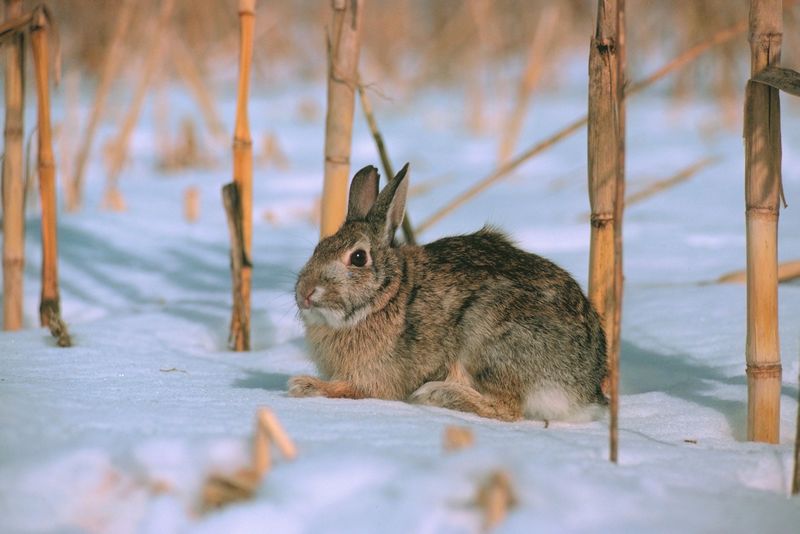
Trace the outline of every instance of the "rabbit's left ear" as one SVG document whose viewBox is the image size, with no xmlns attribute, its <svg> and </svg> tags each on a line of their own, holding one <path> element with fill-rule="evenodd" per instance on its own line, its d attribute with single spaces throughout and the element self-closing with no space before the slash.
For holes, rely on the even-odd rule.
<svg viewBox="0 0 800 534">
<path fill-rule="evenodd" d="M 357 172 L 352 180 L 349 194 L 348 209 L 346 217 L 348 221 L 364 219 L 374 204 L 378 195 L 379 183 L 379 175 L 377 169 L 372 166 L 366 166 Z"/>
<path fill-rule="evenodd" d="M 407 163 L 386 186 L 380 193 L 368 215 L 368 219 L 382 226 L 383 236 L 386 242 L 391 243 L 395 232 L 402 222 L 404 217 L 406 200 L 408 187 L 408 181 L 407 176 L 409 164 Z"/>
</svg>

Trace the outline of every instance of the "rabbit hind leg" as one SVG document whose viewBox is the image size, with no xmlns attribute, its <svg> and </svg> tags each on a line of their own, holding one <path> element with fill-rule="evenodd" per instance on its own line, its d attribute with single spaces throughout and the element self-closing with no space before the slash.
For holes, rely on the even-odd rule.
<svg viewBox="0 0 800 534">
<path fill-rule="evenodd" d="M 457 381 L 432 381 L 424 384 L 410 396 L 409 401 L 413 403 L 441 407 L 466 412 L 471 412 L 483 417 L 497 419 L 505 421 L 515 421 L 522 418 L 522 406 L 510 399 L 504 399 L 482 394 L 472 387 Z"/>
</svg>

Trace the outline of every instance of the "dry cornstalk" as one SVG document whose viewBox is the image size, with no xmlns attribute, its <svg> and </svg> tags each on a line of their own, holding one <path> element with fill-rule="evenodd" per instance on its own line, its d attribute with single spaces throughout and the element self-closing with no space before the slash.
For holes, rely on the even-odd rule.
<svg viewBox="0 0 800 534">
<path fill-rule="evenodd" d="M 776 443 L 779 439 L 781 378 L 780 350 L 778 324 L 777 237 L 781 192 L 781 142 L 779 94 L 777 89 L 752 81 L 747 84 L 745 99 L 744 135 L 745 139 L 745 178 L 747 253 L 747 333 L 746 352 L 748 387 L 748 440 Z M 751 75 L 756 75 L 768 66 L 779 64 L 782 33 L 782 0 L 750 0 Z"/>
<path fill-rule="evenodd" d="M 518 87 L 515 102 L 508 115 L 505 126 L 502 131 L 502 136 L 499 151 L 499 163 L 506 163 L 512 155 L 520 134 L 531 96 L 540 78 L 553 33 L 556 29 L 560 10 L 560 6 L 555 3 L 550 3 L 544 8 L 539 17 L 529 46 L 525 68 Z"/>
<path fill-rule="evenodd" d="M 179 74 L 191 91 L 202 113 L 207 126 L 212 135 L 219 141 L 227 139 L 225 130 L 216 107 L 215 101 L 207 89 L 194 57 L 186 48 L 182 41 L 177 36 L 173 38 L 172 59 Z"/>
<path fill-rule="evenodd" d="M 377 150 L 379 154 L 386 179 L 389 180 L 395 176 L 393 167 L 389 158 L 382 135 L 378 127 L 370 101 L 363 84 L 359 83 L 358 90 L 363 112 L 376 145 Z M 417 244 L 412 225 L 407 212 L 406 212 L 403 219 L 402 226 L 403 235 L 406 243 L 410 245 L 415 245 Z"/>
<path fill-rule="evenodd" d="M 777 279 L 779 283 L 790 281 L 800 278 L 800 260 L 795 260 L 778 264 L 777 273 Z M 745 283 L 747 280 L 747 270 L 739 270 L 722 275 L 715 281 L 718 283 Z"/>
<path fill-rule="evenodd" d="M 756 75 L 752 77 L 752 80 L 775 88 L 796 96 L 800 96 L 800 73 L 792 70 L 775 66 L 769 66 Z"/>
<path fill-rule="evenodd" d="M 506 471 L 498 470 L 491 473 L 487 479 L 480 485 L 477 499 L 477 503 L 483 514 L 483 531 L 487 532 L 494 528 L 504 520 L 508 513 L 518 502 L 511 482 L 511 478 Z"/>
<path fill-rule="evenodd" d="M 32 13 L 22 13 L 22 7 L 16 7 L 16 0 L 6 0 L 6 20 L 0 26 L 0 43 L 4 43 L 8 40 L 15 40 L 19 37 L 19 33 L 23 31 L 29 27 L 32 20 Z"/>
<path fill-rule="evenodd" d="M 142 72 L 134 92 L 133 100 L 119 132 L 112 145 L 107 183 L 104 202 L 104 208 L 115 211 L 121 211 L 125 209 L 124 202 L 118 187 L 119 176 L 127 159 L 130 137 L 138 120 L 145 97 L 162 56 L 163 40 L 157 37 L 149 40 L 148 47 Z M 160 5 L 160 9 L 154 30 L 156 36 L 165 35 L 174 5 L 174 0 L 163 0 Z"/>
<path fill-rule="evenodd" d="M 580 130 L 588 121 L 588 114 L 569 124 L 547 138 L 528 149 L 510 161 L 501 165 L 494 171 L 448 203 L 416 227 L 415 231 L 417 235 L 428 229 L 450 213 L 500 180 L 506 177 L 524 163 Z M 719 31 L 706 40 L 689 49 L 649 76 L 624 88 L 625 97 L 638 93 L 674 71 L 684 67 L 699 57 L 710 48 L 726 43 L 742 33 L 746 28 L 746 20 Z"/>
<path fill-rule="evenodd" d="M 253 465 L 242 469 L 231 475 L 223 474 L 212 474 L 205 483 L 203 490 L 203 507 L 207 509 L 218 508 L 227 504 L 251 498 L 258 488 L 271 466 L 271 453 L 270 448 L 273 441 L 287 460 L 293 460 L 297 454 L 294 444 L 288 436 L 274 414 L 268 408 L 259 408 L 256 418 L 256 424 L 253 439 Z"/>
<path fill-rule="evenodd" d="M 718 160 L 717 158 L 710 158 L 704 158 L 681 170 L 671 177 L 661 180 L 656 181 L 643 189 L 626 197 L 625 202 L 625 208 L 643 201 L 690 179 L 700 171 Z"/>
<path fill-rule="evenodd" d="M 252 266 L 250 262 L 252 242 L 252 170 L 253 166 L 252 145 L 248 114 L 248 98 L 253 49 L 253 41 L 255 22 L 255 0 L 239 0 L 240 35 L 239 50 L 239 73 L 237 91 L 237 105 L 233 146 L 233 180 L 237 187 L 240 209 L 237 215 L 242 237 L 241 253 L 245 260 L 241 267 L 240 285 L 238 289 L 239 296 L 234 295 L 234 305 L 230 328 L 230 346 L 237 351 L 250 350 L 250 325 Z M 236 310 L 238 301 L 240 308 Z"/>
<path fill-rule="evenodd" d="M 349 178 L 355 91 L 358 84 L 357 74 L 360 44 L 360 38 L 364 4 L 364 0 L 332 0 L 332 20 L 328 36 L 328 62 L 327 107 L 325 137 L 324 181 L 321 208 L 321 236 L 326 237 L 336 232 L 344 221 L 347 198 L 347 187 Z"/>
<path fill-rule="evenodd" d="M 37 88 L 38 169 L 42 216 L 41 228 L 42 242 L 42 283 L 40 307 L 40 321 L 43 326 L 49 326 L 53 317 L 60 317 L 60 303 L 57 264 L 56 182 L 51 129 L 48 66 L 48 36 L 49 18 L 43 5 L 34 10 L 31 26 L 31 39 Z"/>
<path fill-rule="evenodd" d="M 443 439 L 443 447 L 446 452 L 453 452 L 470 447 L 474 444 L 475 439 L 472 430 L 466 427 L 456 426 L 451 425 L 445 428 Z"/>
<path fill-rule="evenodd" d="M 244 250 L 244 242 L 242 222 L 242 208 L 238 185 L 234 182 L 224 186 L 222 190 L 223 202 L 226 213 L 231 243 L 231 259 L 232 293 L 233 298 L 231 326 L 229 337 L 229 345 L 235 350 L 242 351 L 250 349 L 250 339 L 249 317 L 243 297 L 244 293 L 242 289 L 244 268 L 249 268 L 250 261 Z"/>
<path fill-rule="evenodd" d="M 199 217 L 200 207 L 200 194 L 199 189 L 195 186 L 189 186 L 184 193 L 184 216 L 187 222 L 193 223 L 197 221 Z"/>
<path fill-rule="evenodd" d="M 619 190 L 623 183 L 622 138 L 624 131 L 621 125 L 622 87 L 623 78 L 619 55 L 620 12 L 623 0 L 598 0 L 597 26 L 590 49 L 589 70 L 588 170 L 590 203 L 592 208 L 589 272 L 589 298 L 601 316 L 606 334 L 608 365 L 608 381 L 610 401 L 610 461 L 617 462 L 618 361 L 619 355 L 619 313 L 621 290 L 621 240 L 617 237 L 621 228 L 620 219 L 622 214 Z"/>
<path fill-rule="evenodd" d="M 129 27 L 135 0 L 122 0 L 111 43 L 108 49 L 101 72 L 100 81 L 95 94 L 93 107 L 76 156 L 74 172 L 69 182 L 71 186 L 66 189 L 66 211 L 77 211 L 81 208 L 85 166 L 89 156 L 96 131 L 103 113 L 110 89 L 122 57 L 123 43 Z"/>
<path fill-rule="evenodd" d="M 24 43 L 22 34 L 14 33 L 9 36 L 9 41 L 6 45 L 5 84 L 5 102 L 4 155 L 2 169 L 3 237 L 3 329 L 8 330 L 19 330 L 23 325 L 24 239 L 24 215 L 25 193 L 23 165 L 24 151 Z M 5 11 L 6 23 L 19 18 L 22 13 L 22 0 L 5 0 Z"/>
</svg>

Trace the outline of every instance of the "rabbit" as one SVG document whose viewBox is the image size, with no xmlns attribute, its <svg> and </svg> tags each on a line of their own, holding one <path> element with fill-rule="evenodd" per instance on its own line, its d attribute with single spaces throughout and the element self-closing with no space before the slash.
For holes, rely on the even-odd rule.
<svg viewBox="0 0 800 534">
<path fill-rule="evenodd" d="M 296 280 L 295 295 L 311 356 L 322 378 L 295 375 L 287 383 L 290 397 L 324 396 L 333 398 L 401 400 L 462 411 L 507 422 L 523 419 L 585 421 L 599 417 L 607 403 L 601 387 L 606 375 L 606 341 L 599 317 L 575 280 L 567 272 L 546 259 L 515 247 L 502 232 L 487 226 L 472 234 L 443 238 L 423 246 L 396 245 L 394 235 L 403 218 L 408 187 L 408 164 L 379 192 L 378 169 L 370 165 L 357 172 L 351 182 L 346 220 L 335 234 L 321 240 Z"/>
</svg>

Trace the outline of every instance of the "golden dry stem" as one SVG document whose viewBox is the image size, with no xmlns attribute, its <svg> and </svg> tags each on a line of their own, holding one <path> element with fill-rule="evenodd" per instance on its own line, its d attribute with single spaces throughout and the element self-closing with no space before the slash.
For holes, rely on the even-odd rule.
<svg viewBox="0 0 800 534">
<path fill-rule="evenodd" d="M 580 118 L 565 126 L 549 137 L 531 147 L 506 163 L 501 165 L 494 171 L 445 205 L 416 227 L 415 231 L 417 236 L 429 228 L 495 183 L 507 177 L 521 165 L 577 132 L 588 123 L 588 115 Z M 641 91 L 673 72 L 684 67 L 701 56 L 705 52 L 713 47 L 727 43 L 745 31 L 746 27 L 746 20 L 717 32 L 709 38 L 688 50 L 649 76 L 640 81 L 631 83 L 624 91 L 626 97 Z"/>
<path fill-rule="evenodd" d="M 800 260 L 794 260 L 778 264 L 777 277 L 778 283 L 790 281 L 800 278 Z M 716 281 L 718 283 L 746 283 L 747 279 L 747 269 L 727 273 L 719 277 Z"/>
<path fill-rule="evenodd" d="M 242 223 L 242 208 L 238 185 L 233 181 L 222 188 L 223 203 L 226 213 L 231 243 L 231 267 L 233 304 L 232 309 L 232 316 L 229 337 L 229 345 L 234 350 L 240 351 L 249 350 L 250 346 L 250 337 L 249 319 L 243 298 L 242 288 L 245 266 L 249 266 L 250 262 L 249 258 L 244 251 L 244 243 Z"/>
<path fill-rule="evenodd" d="M 118 211 L 125 202 L 120 202 L 122 196 L 118 186 L 119 176 L 128 157 L 128 151 L 131 135 L 136 125 L 148 90 L 156 70 L 160 65 L 163 54 L 164 41 L 159 38 L 148 39 L 148 47 L 142 72 L 135 89 L 132 104 L 124 118 L 122 126 L 111 146 L 110 161 L 104 205 L 106 209 Z M 174 0 L 163 0 L 160 4 L 160 8 L 154 31 L 156 35 L 165 35 L 174 6 Z"/>
<path fill-rule="evenodd" d="M 347 201 L 347 190 L 350 172 L 350 159 L 355 98 L 355 91 L 358 84 L 358 65 L 361 32 L 364 4 L 364 0 L 334 0 L 332 4 L 332 20 L 328 35 L 328 61 L 327 106 L 324 158 L 324 178 L 321 208 L 321 236 L 326 237 L 336 232 L 344 221 Z"/>
<path fill-rule="evenodd" d="M 453 452 L 473 446 L 475 441 L 474 435 L 471 429 L 466 427 L 456 426 L 446 426 L 443 437 L 443 447 L 446 452 Z"/>
<path fill-rule="evenodd" d="M 779 439 L 781 374 L 780 348 L 778 326 L 777 229 L 782 192 L 781 171 L 781 142 L 779 93 L 777 89 L 756 82 L 748 82 L 745 97 L 744 135 L 745 139 L 745 178 L 747 253 L 747 332 L 746 353 L 748 384 L 748 440 L 777 443 Z M 749 20 L 750 24 L 751 75 L 756 75 L 769 66 L 779 64 L 782 34 L 782 0 L 751 0 Z"/>
<path fill-rule="evenodd" d="M 255 494 L 263 479 L 271 467 L 272 462 L 270 448 L 273 441 L 285 459 L 292 461 L 297 455 L 296 447 L 285 431 L 272 411 L 263 407 L 257 410 L 255 428 L 253 438 L 253 465 L 242 469 L 232 474 L 211 474 L 204 484 L 203 490 L 202 505 L 204 510 L 215 509 L 231 503 L 250 499 Z"/>
<path fill-rule="evenodd" d="M 42 282 L 40 312 L 40 321 L 43 326 L 48 326 L 51 316 L 60 314 L 57 262 L 57 241 L 55 167 L 52 144 L 48 67 L 48 39 L 47 35 L 48 21 L 43 6 L 35 9 L 31 27 L 31 40 L 36 78 L 38 149 L 38 167 L 42 217 L 41 229 L 42 239 Z"/>
<path fill-rule="evenodd" d="M 249 126 L 248 109 L 250 74 L 252 61 L 255 20 L 255 0 L 240 0 L 239 5 L 240 32 L 239 51 L 239 73 L 237 89 L 237 104 L 233 148 L 233 180 L 237 187 L 239 210 L 236 215 L 238 219 L 237 223 L 241 228 L 241 251 L 244 259 L 239 276 L 239 287 L 233 290 L 239 294 L 234 296 L 234 307 L 232 314 L 230 333 L 232 348 L 237 351 L 245 351 L 250 349 L 250 329 L 252 266 L 250 261 L 252 244 L 252 143 Z"/>
<path fill-rule="evenodd" d="M 395 176 L 394 169 L 392 165 L 381 133 L 379 129 L 375 118 L 370 100 L 366 93 L 365 86 L 359 82 L 358 90 L 363 112 L 366 119 L 376 145 L 382 165 L 386 180 L 389 180 Z M 405 212 L 402 223 L 402 229 L 404 237 L 406 243 L 413 246 L 417 244 L 412 225 L 407 212 Z"/>
<path fill-rule="evenodd" d="M 200 190 L 195 186 L 189 186 L 184 193 L 184 216 L 187 222 L 192 223 L 196 222 L 199 218 L 200 212 Z"/>
<path fill-rule="evenodd" d="M 596 31 L 591 43 L 589 61 L 588 165 L 589 196 L 592 211 L 589 271 L 589 298 L 602 318 L 607 342 L 608 379 L 610 422 L 610 460 L 616 463 L 618 450 L 617 433 L 619 346 L 622 286 L 622 243 L 621 236 L 624 189 L 624 116 L 622 82 L 624 76 L 621 58 L 622 13 L 624 9 L 624 0 L 599 0 Z"/>
<path fill-rule="evenodd" d="M 480 485 L 477 497 L 477 505 L 481 509 L 483 517 L 482 527 L 484 532 L 491 530 L 499 525 L 505 518 L 510 510 L 517 505 L 518 501 L 510 477 L 507 472 L 499 470 L 491 473 L 484 482 Z"/>
<path fill-rule="evenodd" d="M 24 160 L 24 50 L 22 33 L 9 37 L 9 42 L 5 45 L 6 53 L 4 88 L 5 100 L 4 155 L 2 166 L 3 243 L 3 330 L 17 330 L 23 327 L 23 292 L 25 256 L 24 249 L 24 202 L 25 192 L 23 164 Z M 5 0 L 5 13 L 6 21 L 14 20 L 22 15 L 22 0 Z"/>
<path fill-rule="evenodd" d="M 129 28 L 135 0 L 123 0 L 113 32 L 113 37 L 107 52 L 100 76 L 100 81 L 95 94 L 93 107 L 75 159 L 75 169 L 70 180 L 70 186 L 66 190 L 66 211 L 76 211 L 81 208 L 83 190 L 85 166 L 88 159 L 99 123 L 102 116 L 110 89 L 122 59 L 123 43 Z"/>
</svg>

